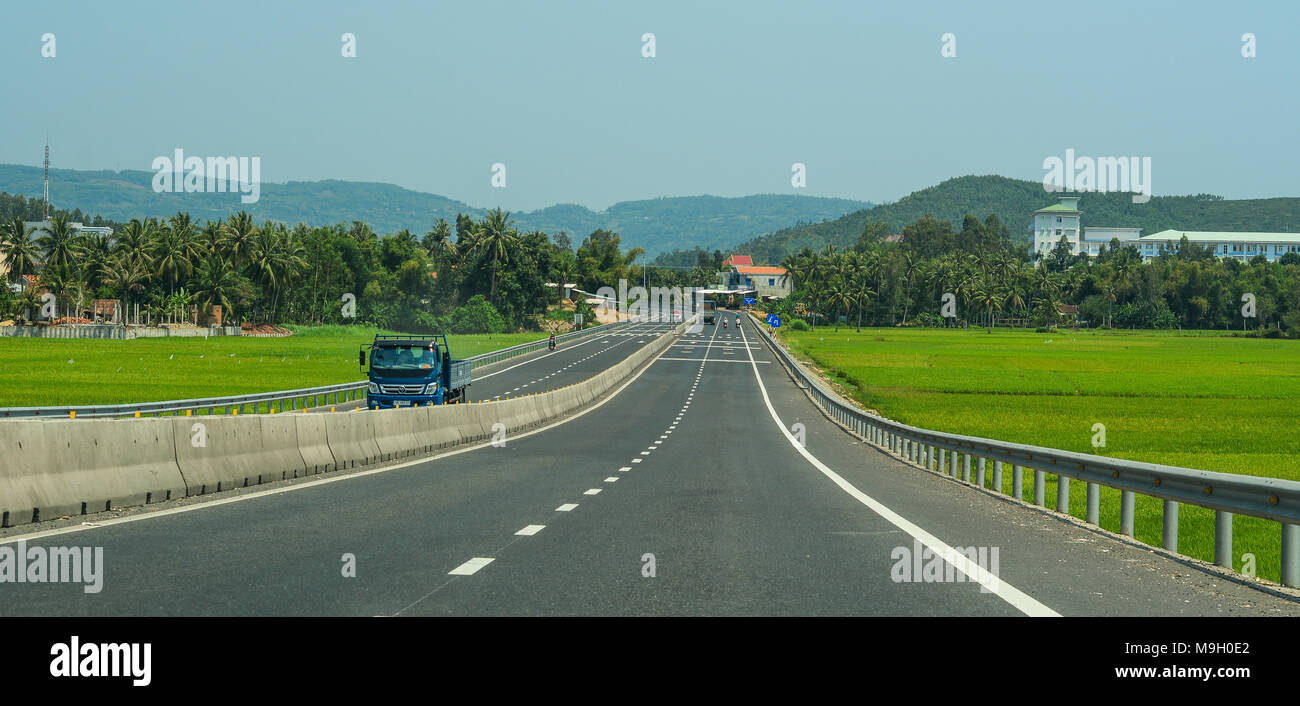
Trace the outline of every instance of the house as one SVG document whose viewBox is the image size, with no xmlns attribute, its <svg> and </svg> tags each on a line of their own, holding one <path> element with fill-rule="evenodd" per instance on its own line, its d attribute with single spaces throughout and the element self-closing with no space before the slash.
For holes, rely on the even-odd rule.
<svg viewBox="0 0 1300 706">
<path fill-rule="evenodd" d="M 1140 238 L 1141 228 L 1103 227 L 1084 227 L 1082 223 L 1082 211 L 1078 209 L 1079 196 L 1061 196 L 1058 203 L 1035 211 L 1033 215 L 1033 256 L 1037 261 L 1048 256 L 1064 238 L 1072 255 L 1085 254 L 1095 258 L 1100 252 L 1101 248 L 1116 239 L 1124 244 L 1135 243 Z"/>
<path fill-rule="evenodd" d="M 1183 237 L 1187 238 L 1189 242 L 1203 246 L 1219 257 L 1247 260 L 1262 256 L 1272 263 L 1288 253 L 1300 253 L 1300 233 L 1260 232 L 1216 232 L 1165 230 L 1139 239 L 1137 247 L 1144 261 L 1149 260 L 1159 255 L 1162 249 L 1174 250 L 1178 248 Z"/>
<path fill-rule="evenodd" d="M 733 254 L 724 261 L 725 270 L 719 273 L 720 288 L 741 297 L 753 297 L 762 301 L 784 298 L 791 293 L 792 285 L 791 279 L 787 271 L 781 267 L 753 265 L 750 256 Z"/>
</svg>

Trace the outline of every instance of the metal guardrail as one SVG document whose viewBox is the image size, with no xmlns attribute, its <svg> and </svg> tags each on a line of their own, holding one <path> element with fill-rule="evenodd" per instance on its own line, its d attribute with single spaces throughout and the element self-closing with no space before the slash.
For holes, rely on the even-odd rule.
<svg viewBox="0 0 1300 706">
<path fill-rule="evenodd" d="M 1215 564 L 1232 570 L 1233 518 L 1237 514 L 1281 522 L 1281 584 L 1300 588 L 1300 482 L 1273 478 L 1217 472 L 1162 465 L 934 431 L 904 424 L 860 410 L 823 386 L 776 341 L 762 335 L 791 376 L 831 418 L 875 446 L 914 464 L 959 479 L 970 484 L 973 459 L 977 469 L 974 484 L 986 489 L 987 462 L 992 461 L 991 490 L 1003 493 L 1004 465 L 1012 465 L 1012 496 L 1023 500 L 1023 472 L 1030 469 L 1034 474 L 1034 504 L 1046 507 L 1045 484 L 1048 473 L 1057 477 L 1056 511 L 1069 514 L 1070 480 L 1086 483 L 1086 522 L 1100 527 L 1100 487 L 1120 490 L 1120 533 L 1133 537 L 1135 497 L 1141 495 L 1163 500 L 1162 547 L 1177 553 L 1179 505 L 1186 504 L 1214 510 Z"/>
<path fill-rule="evenodd" d="M 367 380 L 316 387 L 231 396 L 110 405 L 94 405 L 0 408 L 0 418 L 48 419 L 53 418 L 140 416 L 203 411 L 213 414 L 218 410 L 238 414 L 251 406 L 255 414 L 264 404 L 267 412 L 281 412 L 347 402 L 363 399 L 368 385 Z M 475 369 L 533 352 L 548 346 L 549 339 L 541 339 L 468 358 Z M 635 322 L 624 321 L 571 332 L 557 336 L 557 342 L 572 340 L 595 334 L 605 334 Z"/>
</svg>

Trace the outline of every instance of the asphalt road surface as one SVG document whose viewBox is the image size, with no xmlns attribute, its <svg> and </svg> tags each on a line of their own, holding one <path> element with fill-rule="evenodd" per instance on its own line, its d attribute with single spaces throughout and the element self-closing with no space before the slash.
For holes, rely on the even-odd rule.
<svg viewBox="0 0 1300 706">
<path fill-rule="evenodd" d="M 842 615 L 921 616 L 1116 615 L 1300 615 L 1300 604 L 1156 552 L 905 464 L 864 444 L 825 419 L 775 362 L 751 321 L 741 329 L 705 325 L 702 333 L 685 335 L 600 404 L 549 426 L 508 438 L 504 447 L 481 445 L 352 475 L 338 476 L 123 518 L 98 527 L 48 530 L 29 539 L 28 545 L 104 547 L 103 590 L 86 594 L 80 584 L 3 584 L 0 615 L 355 615 Z M 601 337 L 548 354 L 484 370 L 474 399 L 568 384 L 620 360 L 656 335 L 648 324 L 644 335 Z M 962 556 L 935 559 L 928 551 L 947 547 L 969 549 L 984 571 Z"/>
</svg>

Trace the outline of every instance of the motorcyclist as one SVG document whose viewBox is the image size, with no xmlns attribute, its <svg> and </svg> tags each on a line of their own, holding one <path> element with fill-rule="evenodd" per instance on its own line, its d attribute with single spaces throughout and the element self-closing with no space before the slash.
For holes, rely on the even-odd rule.
<svg viewBox="0 0 1300 706">
<path fill-rule="evenodd" d="M 554 332 L 552 332 L 549 338 L 548 345 L 550 350 L 555 350 L 556 346 L 556 337 Z"/>
</svg>

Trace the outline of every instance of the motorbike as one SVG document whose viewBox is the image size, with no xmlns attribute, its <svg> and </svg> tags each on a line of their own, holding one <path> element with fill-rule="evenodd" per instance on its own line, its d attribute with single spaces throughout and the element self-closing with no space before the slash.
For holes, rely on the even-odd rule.
<svg viewBox="0 0 1300 706">
<path fill-rule="evenodd" d="M 548 344 L 549 350 L 554 351 L 556 347 L 556 341 L 554 338 L 550 338 Z"/>
</svg>

